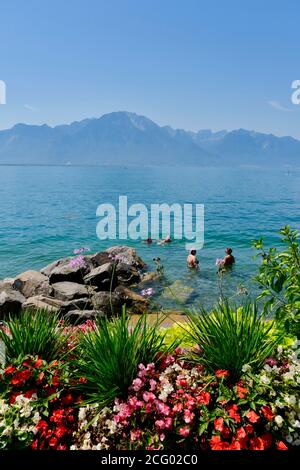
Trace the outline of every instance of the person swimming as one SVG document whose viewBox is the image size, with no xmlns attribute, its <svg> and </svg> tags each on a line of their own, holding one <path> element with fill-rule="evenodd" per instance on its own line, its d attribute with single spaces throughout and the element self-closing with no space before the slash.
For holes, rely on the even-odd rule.
<svg viewBox="0 0 300 470">
<path fill-rule="evenodd" d="M 147 239 L 143 241 L 143 243 L 150 244 L 154 243 L 153 242 L 152 238 L 150 237 L 147 238 Z"/>
<path fill-rule="evenodd" d="M 226 255 L 223 260 L 223 266 L 230 266 L 234 264 L 235 263 L 235 259 L 233 255 L 232 254 L 232 249 L 227 247 L 225 251 Z"/>
<path fill-rule="evenodd" d="M 162 245 L 167 244 L 172 242 L 172 239 L 170 235 L 167 235 L 164 240 L 160 240 L 159 239 L 158 244 Z"/>
<path fill-rule="evenodd" d="M 187 264 L 189 268 L 194 268 L 199 269 L 199 260 L 197 258 L 196 253 L 197 253 L 195 249 L 192 249 L 190 252 L 190 253 L 187 258 Z"/>
</svg>

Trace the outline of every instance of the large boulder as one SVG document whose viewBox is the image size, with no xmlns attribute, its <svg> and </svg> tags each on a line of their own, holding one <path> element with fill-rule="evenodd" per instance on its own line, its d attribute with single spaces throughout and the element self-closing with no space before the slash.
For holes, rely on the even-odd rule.
<svg viewBox="0 0 300 470">
<path fill-rule="evenodd" d="M 93 309 L 102 314 L 109 316 L 116 315 L 120 314 L 122 307 L 122 303 L 120 297 L 113 292 L 97 292 L 92 298 Z"/>
<path fill-rule="evenodd" d="M 0 292 L 4 291 L 8 289 L 13 288 L 13 284 L 15 280 L 15 278 L 6 278 L 0 281 Z"/>
<path fill-rule="evenodd" d="M 72 310 L 65 314 L 64 318 L 73 324 L 80 324 L 84 323 L 88 320 L 95 320 L 100 317 L 105 317 L 104 313 L 94 310 Z"/>
<path fill-rule="evenodd" d="M 2 318 L 9 314 L 17 314 L 22 308 L 22 306 L 26 300 L 26 299 L 21 293 L 17 291 L 12 288 L 7 288 L 6 290 L 2 290 L 0 293 L 0 318 Z"/>
<path fill-rule="evenodd" d="M 116 265 L 115 271 L 117 278 L 117 280 L 118 284 L 125 285 L 130 285 L 137 284 L 141 281 L 141 277 L 140 273 L 137 268 L 131 265 L 121 262 Z"/>
<path fill-rule="evenodd" d="M 83 279 L 86 274 L 90 271 L 91 266 L 88 259 L 84 258 L 84 265 L 74 263 L 74 258 L 64 258 L 56 261 L 45 267 L 41 269 L 41 273 L 47 276 L 51 284 L 59 282 L 67 281 L 72 282 L 83 283 Z"/>
<path fill-rule="evenodd" d="M 119 303 L 122 305 L 126 305 L 130 312 L 140 314 L 146 312 L 150 304 L 149 300 L 145 298 L 141 295 L 128 288 L 124 286 L 118 286 L 115 290 L 114 294 L 119 298 Z"/>
<path fill-rule="evenodd" d="M 22 273 L 18 275 L 15 279 L 13 283 L 13 288 L 19 291 L 27 298 L 37 295 L 41 294 L 46 295 L 50 295 L 52 291 L 52 287 L 50 286 L 48 277 L 44 275 L 40 272 L 32 270 L 27 271 Z"/>
<path fill-rule="evenodd" d="M 36 295 L 38 296 L 33 296 L 29 298 L 24 302 L 23 307 L 23 309 L 27 308 L 35 310 L 48 310 L 49 312 L 53 312 L 57 313 L 61 310 L 64 305 L 64 302 L 60 300 L 50 297 L 42 295 Z"/>
<path fill-rule="evenodd" d="M 89 310 L 93 309 L 93 307 L 92 298 L 88 297 L 83 297 L 85 298 L 79 298 L 64 302 L 63 303 L 60 310 L 62 315 L 64 315 L 70 311 L 73 310 Z"/>
<path fill-rule="evenodd" d="M 92 269 L 100 266 L 107 263 L 112 261 L 111 258 L 110 254 L 106 252 L 100 252 L 90 255 L 88 255 L 85 257 L 89 264 L 90 263 L 92 267 Z"/>
<path fill-rule="evenodd" d="M 109 291 L 114 289 L 116 285 L 116 277 L 115 270 L 112 263 L 108 262 L 91 270 L 84 278 L 84 282 L 88 285 L 95 286 L 101 291 Z"/>
<path fill-rule="evenodd" d="M 112 260 L 119 263 L 126 264 L 135 267 L 139 269 L 143 269 L 145 266 L 145 264 L 141 258 L 136 254 L 136 250 L 133 248 L 126 246 L 114 246 L 109 248 L 105 251 L 110 255 L 110 260 Z"/>
<path fill-rule="evenodd" d="M 84 285 L 67 281 L 59 282 L 52 284 L 53 290 L 53 296 L 57 299 L 64 301 L 67 301 L 80 298 L 87 297 L 89 294 L 88 288 Z"/>
</svg>

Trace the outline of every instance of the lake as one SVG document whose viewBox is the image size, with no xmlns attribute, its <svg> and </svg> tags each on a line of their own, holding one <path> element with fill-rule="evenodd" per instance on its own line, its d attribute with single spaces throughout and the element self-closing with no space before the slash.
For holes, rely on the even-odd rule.
<svg viewBox="0 0 300 470">
<path fill-rule="evenodd" d="M 100 241 L 96 234 L 97 217 L 95 212 L 100 203 L 111 203 L 117 206 L 119 195 L 127 195 L 129 204 L 140 202 L 147 205 L 154 203 L 196 203 L 205 205 L 205 245 L 198 253 L 201 266 L 200 272 L 191 272 L 186 268 L 185 241 L 177 241 L 165 246 L 143 244 L 139 241 L 128 241 L 148 264 L 150 269 L 154 269 L 153 257 L 159 256 L 165 269 L 165 285 L 171 285 L 176 281 L 193 289 L 188 301 L 189 305 L 200 302 L 207 306 L 216 301 L 219 291 L 219 286 L 215 259 L 224 256 L 224 249 L 230 246 L 236 258 L 236 265 L 232 271 L 224 276 L 223 287 L 226 294 L 238 300 L 245 298 L 240 288 L 245 286 L 251 296 L 257 293 L 250 280 L 257 268 L 257 262 L 253 259 L 254 251 L 251 247 L 251 240 L 264 236 L 268 245 L 278 245 L 278 231 L 285 223 L 300 229 L 300 170 L 242 168 L 226 169 L 222 168 L 110 167 L 0 166 L 0 278 L 13 276 L 28 269 L 39 269 L 57 258 L 72 255 L 74 249 L 87 244 L 94 251 L 100 251 L 121 241 Z M 167 307 L 176 306 L 176 300 L 161 294 L 162 286 L 156 286 L 155 302 Z"/>
</svg>

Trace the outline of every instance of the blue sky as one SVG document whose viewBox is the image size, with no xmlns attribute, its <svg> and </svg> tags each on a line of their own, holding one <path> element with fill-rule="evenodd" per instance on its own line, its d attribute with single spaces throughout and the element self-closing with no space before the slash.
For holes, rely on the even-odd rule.
<svg viewBox="0 0 300 470">
<path fill-rule="evenodd" d="M 194 130 L 206 128 L 219 129 L 245 128 L 282 135 L 292 135 L 300 138 L 300 107 L 291 103 L 291 82 L 300 78 L 300 3 L 295 0 L 236 1 L 232 0 L 71 0 L 4 0 L 1 4 L 0 52 L 0 79 L 7 83 L 7 105 L 0 105 L 0 129 L 8 128 L 18 122 L 55 125 L 97 116 L 116 110 L 129 110 L 148 116 L 159 124 Z"/>
</svg>

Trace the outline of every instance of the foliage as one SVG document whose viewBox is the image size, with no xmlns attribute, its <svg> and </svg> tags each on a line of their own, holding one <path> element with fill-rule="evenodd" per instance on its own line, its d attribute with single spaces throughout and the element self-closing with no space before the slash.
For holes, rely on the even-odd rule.
<svg viewBox="0 0 300 470">
<path fill-rule="evenodd" d="M 161 331 L 164 336 L 164 343 L 168 346 L 174 345 L 175 342 L 182 348 L 189 348 L 195 345 L 194 341 L 192 341 L 188 333 L 189 329 L 189 325 L 184 323 L 184 330 L 180 323 L 175 323 L 170 326 L 166 328 L 162 327 Z"/>
<path fill-rule="evenodd" d="M 164 346 L 164 335 L 159 332 L 158 327 L 162 321 L 158 319 L 152 326 L 148 324 L 145 316 L 141 316 L 135 325 L 130 327 L 130 320 L 126 315 L 125 309 L 120 318 L 111 319 L 101 318 L 97 321 L 95 330 L 81 335 L 78 353 L 75 362 L 76 374 L 80 381 L 76 387 L 85 394 L 88 403 L 98 403 L 101 407 L 111 403 L 117 397 L 124 397 L 137 372 L 138 366 L 141 362 L 155 361 L 174 345 Z"/>
<path fill-rule="evenodd" d="M 57 314 L 53 313 L 49 314 L 47 310 L 39 310 L 37 311 L 25 310 L 20 313 L 18 317 L 11 317 L 5 325 L 0 328 L 0 340 L 2 340 L 5 346 L 6 359 L 9 362 L 17 358 L 30 355 L 34 356 L 37 355 L 49 361 L 62 357 L 67 352 L 68 346 L 68 338 L 59 322 L 59 318 Z"/>
<path fill-rule="evenodd" d="M 187 311 L 188 320 L 190 328 L 188 332 L 192 341 L 198 345 L 198 349 L 192 351 L 189 355 L 189 360 L 194 363 L 203 364 L 208 370 L 213 371 L 217 369 L 225 369 L 229 371 L 232 378 L 238 379 L 242 372 L 242 366 L 246 363 L 250 364 L 253 370 L 258 370 L 263 364 L 266 358 L 272 354 L 283 337 L 278 335 L 274 329 L 272 322 L 266 323 L 263 318 L 258 312 L 257 304 L 253 303 L 249 303 L 244 306 L 237 309 L 232 308 L 228 302 L 223 301 L 209 314 L 202 309 L 201 311 Z"/>
<path fill-rule="evenodd" d="M 246 449 L 253 450 L 276 449 L 285 450 L 291 445 L 299 445 L 299 403 L 297 399 L 300 377 L 300 367 L 293 351 L 284 356 L 281 351 L 277 358 L 269 358 L 260 374 L 254 375 L 249 365 L 245 365 L 243 374 L 238 382 L 231 382 L 228 370 L 218 370 L 208 376 L 202 366 L 192 367 L 175 355 L 168 355 L 160 365 L 149 364 L 145 366 L 140 364 L 138 374 L 131 386 L 126 400 L 116 400 L 114 407 L 106 408 L 99 414 L 97 407 L 89 407 L 81 408 L 79 414 L 79 429 L 72 449 L 107 449 L 111 450 L 138 449 L 154 450 L 158 449 L 219 450 L 235 450 Z"/>
<path fill-rule="evenodd" d="M 285 249 L 280 252 L 275 248 L 271 248 L 266 251 L 262 239 L 253 241 L 254 246 L 258 251 L 257 256 L 261 257 L 261 262 L 258 275 L 254 278 L 262 289 L 257 299 L 264 299 L 264 311 L 273 313 L 286 332 L 300 337 L 300 248 L 298 240 L 300 235 L 296 230 L 292 230 L 289 226 L 285 226 L 280 232 Z"/>
</svg>

